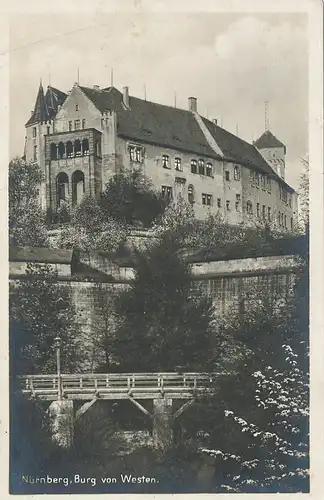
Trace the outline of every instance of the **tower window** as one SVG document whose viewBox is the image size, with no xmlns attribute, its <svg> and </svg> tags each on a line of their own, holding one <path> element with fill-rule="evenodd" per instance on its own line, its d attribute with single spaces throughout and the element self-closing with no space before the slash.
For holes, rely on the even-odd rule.
<svg viewBox="0 0 324 500">
<path fill-rule="evenodd" d="M 79 120 L 75 120 L 74 123 L 74 129 L 76 130 L 80 130 L 80 120 L 78 119 Z"/>
<path fill-rule="evenodd" d="M 36 138 L 37 134 L 37 131 L 36 127 L 33 127 L 32 132 L 33 138 Z"/>
<path fill-rule="evenodd" d="M 200 159 L 198 163 L 198 171 L 200 175 L 204 175 L 205 173 L 205 171 L 204 160 Z"/>
<path fill-rule="evenodd" d="M 221 198 L 217 198 L 217 207 L 220 208 L 221 208 Z"/>
<path fill-rule="evenodd" d="M 77 103 L 75 106 L 75 110 L 78 111 L 79 111 L 79 106 Z"/>
<path fill-rule="evenodd" d="M 230 208 L 230 201 L 228 200 L 226 200 L 226 208 L 229 212 Z"/>
<path fill-rule="evenodd" d="M 240 194 L 236 194 L 236 199 L 237 201 L 241 201 L 241 195 Z"/>
<path fill-rule="evenodd" d="M 234 169 L 234 180 L 238 180 L 239 182 L 240 178 L 240 170 L 238 166 L 235 166 Z"/>
<path fill-rule="evenodd" d="M 47 135 L 51 134 L 50 133 L 50 128 L 48 125 L 47 130 Z"/>
<path fill-rule="evenodd" d="M 256 206 L 257 213 L 257 217 L 260 217 L 260 203 L 257 203 Z"/>
<path fill-rule="evenodd" d="M 230 173 L 227 169 L 225 172 L 225 180 L 228 181 L 230 180 Z"/>
<path fill-rule="evenodd" d="M 239 209 L 240 204 L 237 200 L 235 203 L 235 208 L 238 213 Z"/>
<path fill-rule="evenodd" d="M 169 165 L 169 156 L 167 155 L 162 155 L 162 164 L 163 168 L 170 168 Z"/>
<path fill-rule="evenodd" d="M 197 161 L 193 159 L 192 161 L 191 159 L 191 173 L 192 173 L 196 174 L 197 172 Z"/>
<path fill-rule="evenodd" d="M 182 171 L 181 158 L 177 157 L 175 159 L 175 170 L 180 171 Z"/>
</svg>

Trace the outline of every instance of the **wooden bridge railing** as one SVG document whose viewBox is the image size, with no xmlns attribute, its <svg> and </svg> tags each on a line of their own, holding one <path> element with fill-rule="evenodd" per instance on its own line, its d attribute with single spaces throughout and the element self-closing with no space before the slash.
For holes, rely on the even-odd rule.
<svg viewBox="0 0 324 500">
<path fill-rule="evenodd" d="M 53 396 L 58 393 L 59 383 L 61 384 L 61 394 L 78 399 L 78 394 L 82 400 L 82 395 L 98 393 L 102 396 L 117 394 L 140 394 L 149 397 L 157 393 L 170 393 L 188 394 L 197 390 L 201 390 L 212 385 L 218 374 L 193 373 L 110 373 L 108 374 L 63 374 L 59 377 L 56 375 L 28 375 L 20 377 L 21 386 L 22 392 L 42 396 Z"/>
</svg>

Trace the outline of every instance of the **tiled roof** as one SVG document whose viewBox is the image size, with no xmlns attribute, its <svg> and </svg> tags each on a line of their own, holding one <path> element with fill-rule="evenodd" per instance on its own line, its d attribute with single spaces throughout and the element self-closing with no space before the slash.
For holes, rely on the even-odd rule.
<svg viewBox="0 0 324 500">
<path fill-rule="evenodd" d="M 40 84 L 33 112 L 26 124 L 26 126 L 36 123 L 42 123 L 47 121 L 53 118 L 57 114 L 58 106 L 63 103 L 67 96 L 65 93 L 53 87 L 48 86 L 47 91 L 45 96 L 44 91 L 42 84 Z"/>
<path fill-rule="evenodd" d="M 285 145 L 274 136 L 271 132 L 267 130 L 260 137 L 260 138 L 255 141 L 254 144 L 257 148 L 261 149 L 265 148 L 278 147 L 284 147 L 285 149 Z"/>
</svg>

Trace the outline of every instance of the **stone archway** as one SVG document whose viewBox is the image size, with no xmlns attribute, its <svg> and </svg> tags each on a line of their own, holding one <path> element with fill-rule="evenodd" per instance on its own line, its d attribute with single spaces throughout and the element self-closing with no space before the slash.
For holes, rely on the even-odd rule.
<svg viewBox="0 0 324 500">
<path fill-rule="evenodd" d="M 72 174 L 72 204 L 75 205 L 80 203 L 84 195 L 85 189 L 85 181 L 84 174 L 82 171 L 78 170 Z"/>
</svg>

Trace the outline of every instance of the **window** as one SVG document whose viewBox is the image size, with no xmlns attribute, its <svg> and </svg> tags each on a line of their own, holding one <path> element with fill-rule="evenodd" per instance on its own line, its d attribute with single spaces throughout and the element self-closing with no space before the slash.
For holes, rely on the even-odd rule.
<svg viewBox="0 0 324 500">
<path fill-rule="evenodd" d="M 234 169 L 234 180 L 238 180 L 239 182 L 240 178 L 240 170 L 238 166 L 235 166 Z"/>
<path fill-rule="evenodd" d="M 281 225 L 281 212 L 279 212 L 278 215 L 278 223 L 280 227 Z"/>
<path fill-rule="evenodd" d="M 191 160 L 191 173 L 192 173 L 196 174 L 197 172 L 197 161 L 195 160 Z"/>
<path fill-rule="evenodd" d="M 240 194 L 236 194 L 236 199 L 237 201 L 241 201 L 241 195 Z"/>
<path fill-rule="evenodd" d="M 33 160 L 36 161 L 37 161 L 37 145 L 34 145 L 33 152 Z"/>
<path fill-rule="evenodd" d="M 85 119 L 82 119 L 82 129 L 85 129 L 86 121 Z"/>
<path fill-rule="evenodd" d="M 77 103 L 75 106 L 75 110 L 78 111 L 79 111 L 79 106 Z"/>
<path fill-rule="evenodd" d="M 37 131 L 36 127 L 33 127 L 32 134 L 33 134 L 33 138 L 36 138 L 37 132 Z"/>
<path fill-rule="evenodd" d="M 210 177 L 212 177 L 213 172 L 212 168 L 212 164 L 211 163 L 207 163 L 206 166 L 206 175 Z"/>
<path fill-rule="evenodd" d="M 272 208 L 268 207 L 268 221 L 271 221 L 271 209 Z"/>
<path fill-rule="evenodd" d="M 268 176 L 267 178 L 267 190 L 270 194 L 271 192 L 271 180 Z"/>
<path fill-rule="evenodd" d="M 162 164 L 163 168 L 170 168 L 169 165 L 169 156 L 167 155 L 162 155 Z"/>
<path fill-rule="evenodd" d="M 261 175 L 261 186 L 262 190 L 265 190 L 266 189 L 265 182 L 265 176 L 263 175 Z"/>
<path fill-rule="evenodd" d="M 260 217 L 260 203 L 257 203 L 256 205 L 257 213 L 257 217 Z"/>
<path fill-rule="evenodd" d="M 288 216 L 284 215 L 284 227 L 287 228 L 287 217 Z"/>
<path fill-rule="evenodd" d="M 250 171 L 250 178 L 251 186 L 254 186 L 255 182 L 255 176 L 253 171 Z"/>
<path fill-rule="evenodd" d="M 226 170 L 225 173 L 225 180 L 228 181 L 230 180 L 230 174 L 228 170 Z"/>
<path fill-rule="evenodd" d="M 172 188 L 169 186 L 162 186 L 162 196 L 168 199 L 171 199 L 172 197 Z"/>
<path fill-rule="evenodd" d="M 252 213 L 253 215 L 253 207 L 251 201 L 248 201 L 247 204 L 247 213 L 251 215 Z"/>
<path fill-rule="evenodd" d="M 72 131 L 72 121 L 69 121 L 69 131 Z"/>
<path fill-rule="evenodd" d="M 235 203 L 235 208 L 238 213 L 240 205 L 240 204 L 237 200 Z"/>
<path fill-rule="evenodd" d="M 262 207 L 262 218 L 265 219 L 266 219 L 266 207 L 264 204 Z"/>
<path fill-rule="evenodd" d="M 51 134 L 50 133 L 50 128 L 48 125 L 47 130 L 47 135 Z"/>
<path fill-rule="evenodd" d="M 194 203 L 194 189 L 192 185 L 189 185 L 188 188 L 188 200 L 190 204 Z"/>
<path fill-rule="evenodd" d="M 198 171 L 200 175 L 204 175 L 205 173 L 205 171 L 204 160 L 200 159 L 198 162 Z"/>
<path fill-rule="evenodd" d="M 182 171 L 181 158 L 177 157 L 175 159 L 175 170 L 180 171 Z"/>
<path fill-rule="evenodd" d="M 220 208 L 221 208 L 221 198 L 217 198 L 217 207 Z"/>
<path fill-rule="evenodd" d="M 79 120 L 75 120 L 74 123 L 74 129 L 76 130 L 80 130 L 80 120 L 78 119 Z"/>
<path fill-rule="evenodd" d="M 130 161 L 140 163 L 142 162 L 142 152 L 143 152 L 141 147 L 131 146 L 129 148 Z"/>
<path fill-rule="evenodd" d="M 293 219 L 291 216 L 290 223 L 291 229 L 293 229 Z"/>
<path fill-rule="evenodd" d="M 226 200 L 226 208 L 229 212 L 230 208 L 230 201 L 228 200 Z"/>
<path fill-rule="evenodd" d="M 212 196 L 209 194 L 203 193 L 202 196 L 202 204 L 205 205 L 211 206 L 212 204 Z"/>
<path fill-rule="evenodd" d="M 259 174 L 257 173 L 255 173 L 255 184 L 257 188 L 259 188 L 260 182 Z"/>
<path fill-rule="evenodd" d="M 292 206 L 292 200 L 290 195 L 289 197 L 288 202 L 290 209 Z"/>
</svg>

